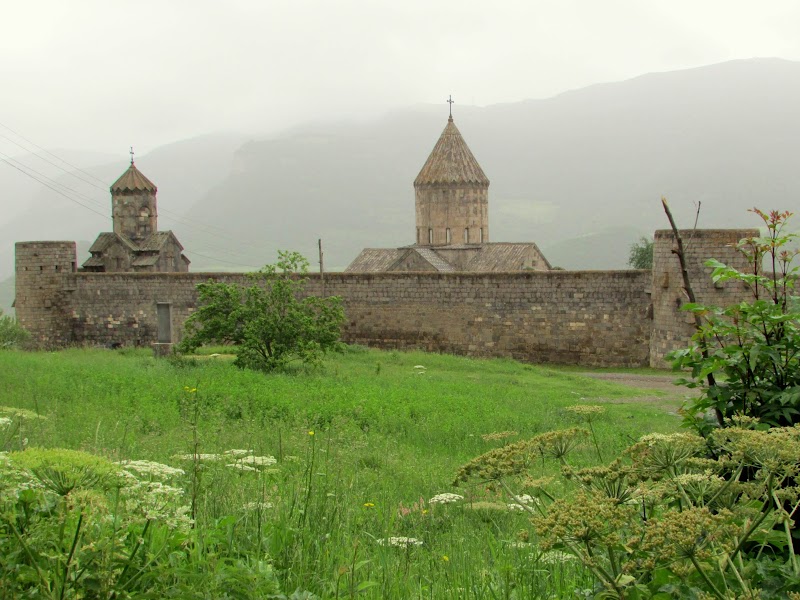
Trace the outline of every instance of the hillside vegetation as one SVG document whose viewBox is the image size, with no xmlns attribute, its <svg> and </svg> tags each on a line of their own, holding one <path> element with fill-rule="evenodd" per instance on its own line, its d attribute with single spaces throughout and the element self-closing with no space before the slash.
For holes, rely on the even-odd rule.
<svg viewBox="0 0 800 600">
<path fill-rule="evenodd" d="M 115 461 L 154 461 L 183 471 L 149 470 L 151 481 L 168 481 L 176 503 L 187 507 L 172 514 L 172 528 L 133 520 L 119 544 L 125 569 L 97 550 L 87 520 L 63 572 L 67 587 L 81 588 L 80 568 L 93 559 L 90 574 L 106 567 L 111 575 L 98 585 L 126 587 L 168 585 L 212 592 L 224 588 L 230 597 L 247 597 L 279 586 L 287 595 L 298 589 L 324 597 L 412 598 L 515 597 L 574 598 L 574 590 L 592 586 L 591 574 L 575 562 L 536 549 L 527 518 L 503 489 L 485 485 L 452 487 L 459 466 L 486 451 L 554 429 L 570 428 L 581 421 L 568 407 L 589 402 L 606 410 L 593 423 L 598 447 L 587 441 L 572 458 L 575 465 L 597 464 L 597 449 L 611 457 L 646 432 L 672 432 L 678 425 L 674 400 L 629 400 L 645 393 L 568 373 L 502 360 L 475 360 L 417 353 L 377 352 L 354 347 L 328 359 L 321 370 L 268 376 L 235 368 L 225 355 L 157 361 L 146 351 L 69 350 L 56 353 L 0 352 L 0 388 L 8 427 L 0 437 L 7 450 L 38 447 L 79 450 Z M 191 514 L 195 517 L 194 537 L 173 538 Z M 45 451 L 20 455 L 40 465 L 48 459 Z M 151 563 L 138 561 L 138 536 Z M 555 474 L 557 467 L 541 465 L 538 472 Z M 72 536 L 63 542 L 67 557 Z M 133 568 L 143 571 L 130 581 Z M 81 454 L 66 457 L 79 463 Z"/>
</svg>

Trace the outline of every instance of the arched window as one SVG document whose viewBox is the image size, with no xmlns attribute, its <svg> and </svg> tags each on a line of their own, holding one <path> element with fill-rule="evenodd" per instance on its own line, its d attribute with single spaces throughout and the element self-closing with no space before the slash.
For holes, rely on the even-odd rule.
<svg viewBox="0 0 800 600">
<path fill-rule="evenodd" d="M 451 244 L 451 230 L 450 228 L 446 228 L 446 244 Z"/>
<path fill-rule="evenodd" d="M 469 243 L 469 230 L 470 229 L 466 228 L 464 230 L 464 243 L 467 244 Z"/>
<path fill-rule="evenodd" d="M 480 243 L 483 243 L 484 241 L 484 232 L 483 228 L 480 228 L 479 233 L 479 239 Z"/>
<path fill-rule="evenodd" d="M 428 242 L 429 244 L 433 244 L 433 229 L 431 228 L 429 228 L 428 233 Z"/>
<path fill-rule="evenodd" d="M 138 218 L 139 222 L 138 227 L 138 234 L 143 236 L 150 234 L 150 216 L 151 214 L 149 208 L 145 206 L 140 209 Z"/>
</svg>

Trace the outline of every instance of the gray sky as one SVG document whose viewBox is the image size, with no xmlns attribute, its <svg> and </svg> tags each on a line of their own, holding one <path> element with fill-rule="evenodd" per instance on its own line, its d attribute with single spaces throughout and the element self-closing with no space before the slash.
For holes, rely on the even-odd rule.
<svg viewBox="0 0 800 600">
<path fill-rule="evenodd" d="M 394 107 L 420 103 L 442 103 L 451 93 L 458 104 L 484 105 L 545 97 L 594 83 L 625 79 L 648 72 L 672 70 L 755 56 L 800 60 L 800 3 L 795 0 L 510 0 L 482 1 L 462 0 L 138 0 L 30 0 L 5 4 L 0 22 L 0 122 L 47 148 L 78 148 L 125 154 L 132 143 L 140 153 L 172 141 L 214 131 L 235 130 L 257 135 L 311 119 L 375 115 Z M 14 148 L 0 137 L 0 151 L 14 153 Z"/>
</svg>

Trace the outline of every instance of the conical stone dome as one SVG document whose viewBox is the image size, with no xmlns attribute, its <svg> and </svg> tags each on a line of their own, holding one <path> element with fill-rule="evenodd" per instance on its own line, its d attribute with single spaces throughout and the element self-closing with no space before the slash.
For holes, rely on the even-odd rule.
<svg viewBox="0 0 800 600">
<path fill-rule="evenodd" d="M 446 246 L 460 244 L 474 245 L 487 243 L 489 239 L 488 206 L 488 193 L 489 181 L 455 125 L 451 115 L 444 130 L 414 182 L 416 222 L 416 244 L 422 246 Z"/>
<path fill-rule="evenodd" d="M 414 182 L 414 186 L 458 184 L 467 184 L 485 186 L 489 186 L 489 181 L 485 174 L 464 140 L 460 132 L 450 117 L 444 130 Z"/>
<path fill-rule="evenodd" d="M 149 192 L 154 195 L 157 191 L 156 186 L 136 168 L 132 161 L 129 167 L 112 185 L 110 189 L 112 193 L 139 192 Z"/>
</svg>

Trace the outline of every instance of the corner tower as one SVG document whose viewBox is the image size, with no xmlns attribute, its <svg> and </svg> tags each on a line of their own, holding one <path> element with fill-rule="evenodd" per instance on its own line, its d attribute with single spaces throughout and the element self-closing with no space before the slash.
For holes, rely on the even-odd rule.
<svg viewBox="0 0 800 600">
<path fill-rule="evenodd" d="M 462 244 L 481 244 L 489 241 L 488 209 L 488 193 L 489 181 L 455 125 L 451 114 L 444 130 L 414 182 L 416 215 L 416 244 L 426 246 Z"/>
<path fill-rule="evenodd" d="M 141 242 L 157 230 L 157 206 L 156 197 L 157 189 L 155 185 L 137 169 L 132 158 L 130 166 L 117 180 L 110 188 L 112 203 L 113 232 L 136 243 Z"/>
</svg>

